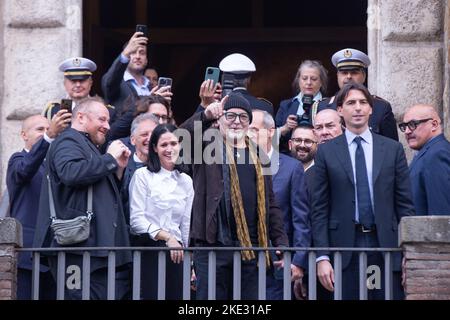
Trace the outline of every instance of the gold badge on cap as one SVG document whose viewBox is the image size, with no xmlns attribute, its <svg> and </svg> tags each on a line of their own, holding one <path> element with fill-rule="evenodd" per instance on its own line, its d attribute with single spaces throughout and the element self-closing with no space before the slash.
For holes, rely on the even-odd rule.
<svg viewBox="0 0 450 320">
<path fill-rule="evenodd" d="M 73 65 L 77 67 L 79 67 L 81 64 L 81 60 L 77 58 L 76 57 L 73 61 Z"/>
<path fill-rule="evenodd" d="M 347 50 L 349 49 L 345 50 L 343 54 L 345 58 L 350 58 L 352 57 L 352 53 L 351 50 Z"/>
</svg>

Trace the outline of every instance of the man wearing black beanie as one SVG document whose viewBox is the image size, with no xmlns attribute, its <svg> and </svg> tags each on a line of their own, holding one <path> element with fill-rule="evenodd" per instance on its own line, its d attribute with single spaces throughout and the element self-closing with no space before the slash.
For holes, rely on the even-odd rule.
<svg viewBox="0 0 450 320">
<path fill-rule="evenodd" d="M 283 228 L 282 213 L 274 201 L 271 176 L 263 174 L 268 170 L 264 170 L 255 146 L 246 136 L 252 116 L 250 103 L 240 94 L 232 93 L 220 102 L 211 103 L 202 113 L 196 113 L 181 126 L 190 131 L 192 136 L 198 127 L 198 122 L 201 122 L 202 131 L 217 130 L 210 133 L 215 136 L 214 142 L 204 141 L 194 141 L 194 148 L 201 147 L 203 156 L 201 163 L 194 163 L 193 183 L 195 192 L 190 235 L 190 246 L 199 247 L 247 247 L 288 246 L 288 239 Z M 258 297 L 258 255 L 254 250 L 241 251 L 241 292 L 233 292 L 233 251 L 216 251 L 216 283 L 215 294 L 208 294 L 208 281 L 211 276 L 208 272 L 208 251 L 195 251 L 193 260 L 197 279 L 197 299 L 202 300 L 210 298 L 221 300 L 242 299 L 256 300 L 263 297 Z M 214 143 L 215 156 L 212 162 L 205 158 L 210 147 Z M 267 252 L 264 253 L 266 268 L 272 263 Z M 212 123 L 218 120 L 219 130 L 211 128 Z M 276 262 L 277 267 L 283 264 L 282 259 Z"/>
</svg>

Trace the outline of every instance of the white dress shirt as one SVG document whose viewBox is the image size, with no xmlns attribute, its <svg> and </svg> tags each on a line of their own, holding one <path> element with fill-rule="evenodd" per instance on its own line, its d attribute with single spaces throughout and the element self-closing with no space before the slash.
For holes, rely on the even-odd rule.
<svg viewBox="0 0 450 320">
<path fill-rule="evenodd" d="M 160 230 L 167 231 L 185 246 L 189 245 L 188 244 L 191 212 L 194 193 L 192 179 L 187 175 L 176 170 L 170 171 L 163 168 L 157 173 L 150 172 L 145 166 L 135 171 L 129 186 L 130 202 L 130 224 L 133 231 L 137 234 L 141 234 L 148 233 L 153 240 Z"/>
</svg>

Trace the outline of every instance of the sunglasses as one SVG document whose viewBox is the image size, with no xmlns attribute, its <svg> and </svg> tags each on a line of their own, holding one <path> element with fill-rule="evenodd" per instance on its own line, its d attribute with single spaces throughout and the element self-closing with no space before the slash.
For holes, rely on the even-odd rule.
<svg viewBox="0 0 450 320">
<path fill-rule="evenodd" d="M 400 131 L 405 132 L 407 127 L 411 130 L 409 131 L 414 131 L 420 124 L 426 122 L 430 120 L 434 120 L 431 118 L 426 118 L 428 119 L 416 120 L 412 120 L 406 123 L 401 123 L 398 125 L 400 130 Z"/>
</svg>

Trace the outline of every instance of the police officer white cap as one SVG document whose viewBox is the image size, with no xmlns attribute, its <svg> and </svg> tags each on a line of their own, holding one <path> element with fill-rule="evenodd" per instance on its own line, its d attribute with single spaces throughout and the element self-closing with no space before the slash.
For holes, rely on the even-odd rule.
<svg viewBox="0 0 450 320">
<path fill-rule="evenodd" d="M 223 58 L 219 65 L 220 71 L 238 74 L 244 74 L 257 71 L 256 70 L 255 64 L 246 56 L 242 54 L 238 53 L 233 53 Z"/>
<path fill-rule="evenodd" d="M 368 56 L 364 53 L 358 50 L 350 48 L 346 48 L 337 52 L 333 55 L 331 60 L 334 66 L 339 70 L 346 70 L 360 68 L 367 68 L 371 62 Z"/>
<path fill-rule="evenodd" d="M 72 57 L 62 62 L 59 67 L 60 71 L 64 72 L 64 76 L 71 80 L 83 80 L 89 78 L 92 74 L 97 68 L 96 64 L 92 61 L 86 58 L 80 57 Z"/>
</svg>

